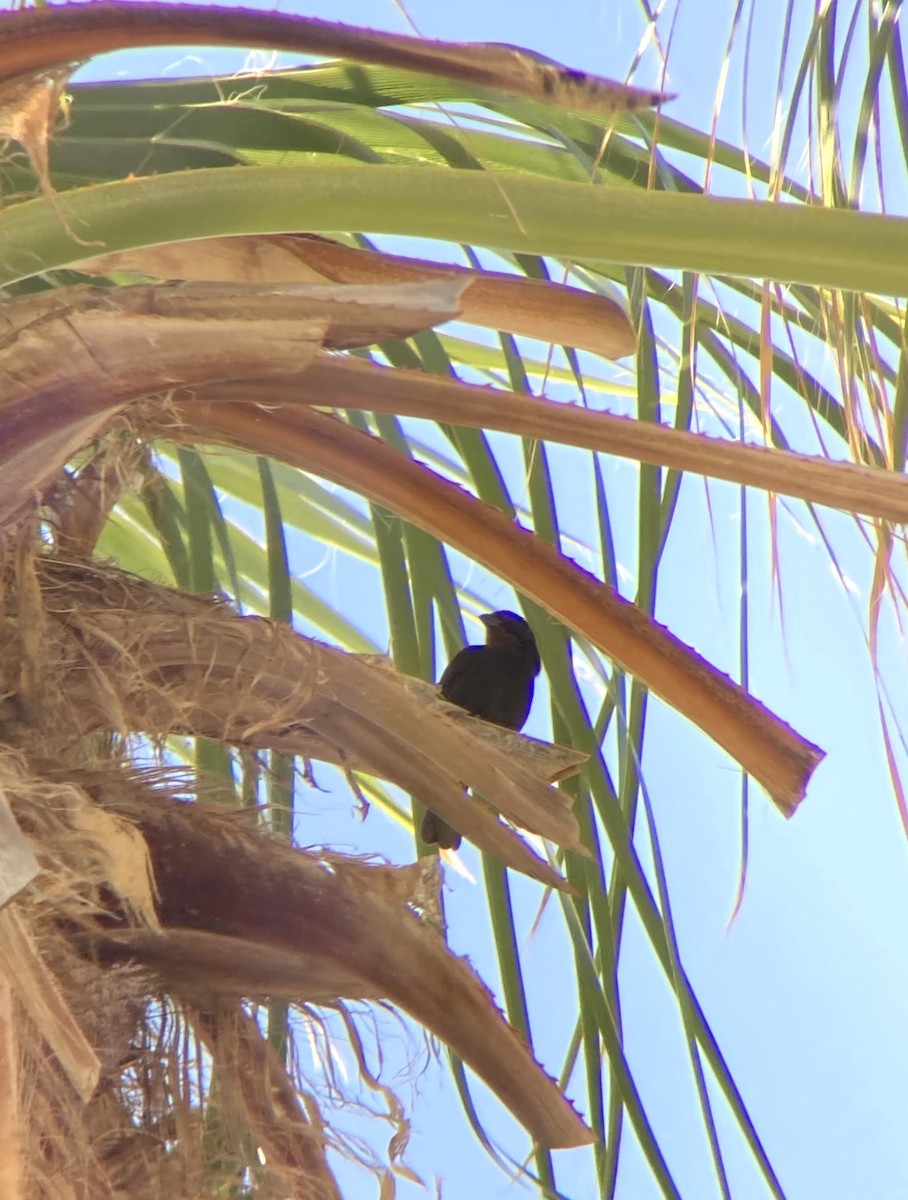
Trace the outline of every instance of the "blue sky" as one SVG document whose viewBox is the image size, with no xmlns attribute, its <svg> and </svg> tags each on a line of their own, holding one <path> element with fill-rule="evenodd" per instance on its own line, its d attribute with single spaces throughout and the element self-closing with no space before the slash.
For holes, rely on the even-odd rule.
<svg viewBox="0 0 908 1200">
<path fill-rule="evenodd" d="M 844 590 L 803 507 L 780 503 L 777 544 L 788 600 L 782 623 L 771 587 L 769 522 L 762 496 L 749 501 L 752 691 L 827 753 L 798 815 L 785 823 L 755 787 L 752 794 L 750 872 L 742 910 L 729 927 L 739 859 L 738 774 L 729 759 L 673 712 L 653 703 L 647 743 L 670 749 L 670 756 L 644 760 L 667 867 L 683 960 L 790 1200 L 908 1195 L 908 1141 L 903 1134 L 908 1063 L 903 1014 L 908 978 L 900 938 L 908 903 L 906 844 L 886 772 L 863 630 L 872 567 L 853 523 L 821 511 L 854 592 Z M 672 631 L 730 674 L 737 673 L 740 504 L 738 489 L 688 478 L 663 568 L 657 615 Z M 629 919 L 622 979 L 631 1059 L 652 1121 L 665 1143 L 685 1200 L 716 1195 L 676 1012 L 633 916 Z M 407 10 L 424 36 L 519 43 L 576 67 L 623 79 L 637 48 L 643 24 L 637 4 L 568 0 L 562 7 L 508 0 L 483 5 L 468 0 L 455 6 L 412 2 Z M 430 1063 L 422 1073 L 395 1081 L 405 1101 L 413 1088 L 414 1139 L 409 1159 L 425 1179 L 442 1175 L 447 1196 L 508 1194 L 514 1188 L 478 1146 L 438 1067 Z M 733 6 L 697 0 L 682 4 L 672 39 L 668 87 L 679 94 L 669 111 L 680 119 L 708 129 Z M 548 1019 L 574 987 L 559 988 L 559 971 L 570 972 L 554 910 L 532 935 L 539 891 L 520 880 L 515 886 L 528 974 L 550 982 L 533 994 L 534 1030 L 550 1073 L 560 1066 L 562 1023 Z M 379 849 L 398 862 L 412 856 L 410 838 L 376 813 L 360 826 L 339 784 L 330 794 L 303 796 L 310 839 Z M 759 3 L 752 33 L 748 127 L 754 153 L 766 154 L 770 128 L 763 99 L 773 96 L 785 2 Z M 494 956 L 479 888 L 450 874 L 448 904 L 452 945 L 495 987 Z M 81 77 L 215 72 L 239 67 L 241 54 L 204 50 L 187 57 L 168 49 L 96 61 Z M 299 561 L 322 563 L 306 581 L 329 599 L 362 587 L 362 611 L 355 614 L 379 645 L 387 644 L 375 580 L 367 581 L 351 565 L 309 546 Z M 633 576 L 636 534 L 636 469 L 628 463 L 607 462 L 619 557 Z M 564 481 L 561 509 L 568 530 L 593 543 L 591 480 L 568 450 L 552 454 Z M 392 0 L 338 1 L 281 8 L 384 29 L 409 30 Z M 735 1198 L 751 1200 L 767 1194 L 722 1121 Z M 629 1136 L 618 1195 L 643 1200 L 659 1194 Z M 563 1190 L 573 1200 L 596 1195 L 587 1157 L 558 1155 Z M 741 54 L 733 59 L 720 131 L 741 138 Z M 390 1071 L 406 1072 L 415 1047 L 385 1019 Z M 492 1103 L 481 1100 L 482 1115 L 512 1153 L 521 1154 L 522 1139 Z M 494 607 L 513 606 L 506 587 L 474 571 L 469 578 Z M 890 621 L 885 642 L 894 678 L 905 651 Z M 646 51 L 635 82 L 658 83 L 658 62 Z M 546 736 L 545 705 L 538 700 L 528 731 Z M 795 6 L 794 45 L 811 15 L 812 4 Z M 482 873 L 475 851 L 467 847 L 463 860 L 478 880 Z M 513 493 L 521 495 L 520 467 L 514 454 Z M 405 1183 L 401 1195 L 421 1194 Z"/>
</svg>

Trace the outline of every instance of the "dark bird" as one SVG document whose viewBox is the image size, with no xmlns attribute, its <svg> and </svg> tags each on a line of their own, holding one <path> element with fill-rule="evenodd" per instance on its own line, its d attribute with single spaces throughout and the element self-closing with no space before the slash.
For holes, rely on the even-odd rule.
<svg viewBox="0 0 908 1200">
<path fill-rule="evenodd" d="M 534 691 L 534 681 L 540 670 L 540 658 L 532 629 L 524 619 L 508 610 L 479 616 L 486 628 L 486 644 L 468 646 L 460 650 L 448 664 L 439 683 L 440 692 L 444 699 L 487 721 L 516 731 L 522 728 L 530 712 Z M 462 841 L 460 833 L 429 809 L 422 820 L 421 837 L 427 843 L 437 843 L 442 849 L 457 849 Z"/>
</svg>

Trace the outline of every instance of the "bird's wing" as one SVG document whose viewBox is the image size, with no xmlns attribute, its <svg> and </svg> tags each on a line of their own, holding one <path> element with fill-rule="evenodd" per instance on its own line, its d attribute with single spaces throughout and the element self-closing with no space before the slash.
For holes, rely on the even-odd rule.
<svg viewBox="0 0 908 1200">
<path fill-rule="evenodd" d="M 473 712 L 477 696 L 476 671 L 486 648 L 482 646 L 469 646 L 460 650 L 451 660 L 445 669 L 438 686 L 443 697 L 450 702 Z"/>
</svg>

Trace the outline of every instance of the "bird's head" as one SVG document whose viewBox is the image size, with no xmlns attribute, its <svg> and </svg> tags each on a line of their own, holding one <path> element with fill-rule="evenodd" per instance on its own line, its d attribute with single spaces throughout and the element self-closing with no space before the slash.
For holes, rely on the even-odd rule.
<svg viewBox="0 0 908 1200">
<path fill-rule="evenodd" d="M 512 612 L 504 610 L 480 615 L 480 619 L 486 628 L 486 645 L 515 644 L 537 654 L 536 641 L 530 625 L 520 616 Z"/>
</svg>

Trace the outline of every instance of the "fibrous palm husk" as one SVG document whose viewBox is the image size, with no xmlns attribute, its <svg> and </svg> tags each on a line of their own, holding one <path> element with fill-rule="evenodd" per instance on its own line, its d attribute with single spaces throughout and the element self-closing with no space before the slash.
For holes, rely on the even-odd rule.
<svg viewBox="0 0 908 1200">
<path fill-rule="evenodd" d="M 242 745 L 329 746 L 360 769 L 374 740 L 357 738 L 358 721 L 368 728 L 375 697 L 391 697 L 416 715 L 430 753 L 449 763 L 450 790 L 460 796 L 463 759 L 453 757 L 473 733 L 447 715 L 447 705 L 400 682 L 386 664 L 345 655 L 302 639 L 290 669 L 283 663 L 296 636 L 278 637 L 270 623 L 237 616 L 227 605 L 154 587 L 105 568 L 14 552 L 3 559 L 0 662 L 0 790 L 40 870 L 0 914 L 5 927 L 17 931 L 21 969 L 2 997 L 6 1052 L 19 1063 L 0 1095 L 0 1137 L 19 1147 L 6 1175 L 27 1200 L 210 1195 L 253 1174 L 259 1196 L 336 1197 L 326 1153 L 331 1146 L 350 1153 L 299 1078 L 289 1075 L 246 1007 L 249 998 L 337 1008 L 344 1000 L 389 1000 L 448 1042 L 543 1144 L 582 1145 L 590 1134 L 506 1022 L 468 964 L 452 955 L 430 920 L 438 879 L 424 862 L 400 868 L 293 849 L 272 836 L 253 810 L 234 812 L 198 803 L 199 783 L 137 771 L 110 753 L 123 734 L 203 733 Z M 484 792 L 512 803 L 522 791 L 551 793 L 539 780 L 540 750 L 503 777 L 491 747 L 486 763 L 472 766 Z M 382 1178 L 408 1172 L 400 1160 L 407 1129 L 398 1100 L 364 1070 L 365 1084 L 381 1086 L 396 1128 Z M 549 820 L 567 830 L 563 806 Z M 230 667 L 235 685 L 230 691 L 221 672 Z"/>
</svg>

